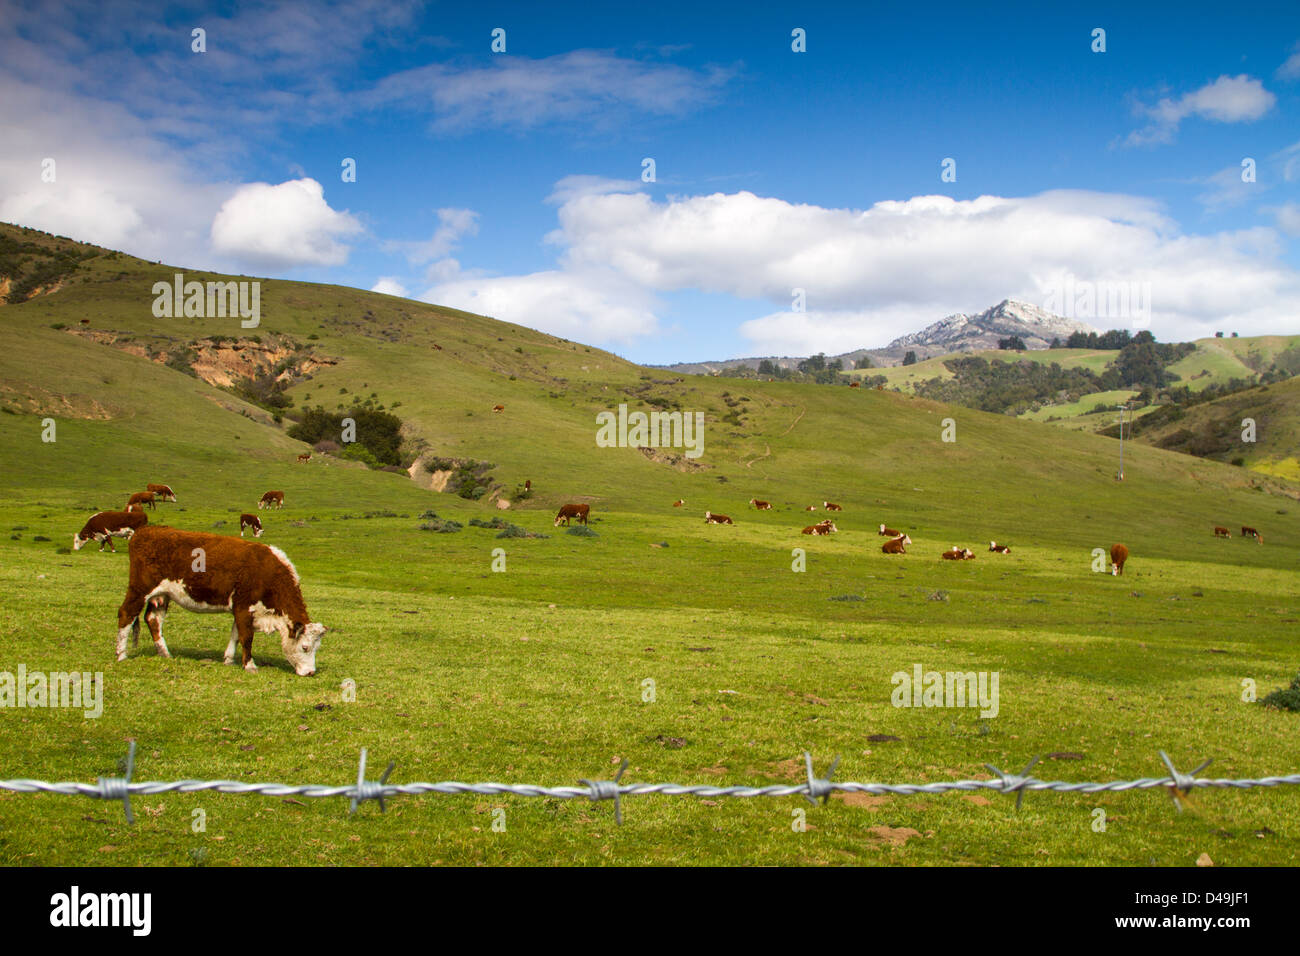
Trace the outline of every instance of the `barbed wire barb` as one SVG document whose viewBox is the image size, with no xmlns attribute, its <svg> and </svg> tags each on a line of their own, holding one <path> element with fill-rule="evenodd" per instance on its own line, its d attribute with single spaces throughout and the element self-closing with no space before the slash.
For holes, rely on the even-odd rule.
<svg viewBox="0 0 1300 956">
<path fill-rule="evenodd" d="M 1169 770 L 1173 783 L 1171 790 L 1171 795 L 1176 808 L 1181 814 L 1183 807 L 1178 795 L 1179 790 L 1186 794 L 1196 785 L 1195 776 L 1212 763 L 1213 758 L 1207 759 L 1187 775 L 1177 770 L 1164 750 L 1159 750 L 1159 755 Z"/>
<path fill-rule="evenodd" d="M 1001 792 L 1005 793 L 1016 792 L 1017 796 L 1015 807 L 1017 811 L 1021 808 L 1026 787 L 1032 784 L 1042 784 L 1043 782 L 1028 775 L 1030 770 L 1039 762 L 1042 756 L 1036 756 L 1028 763 L 1023 771 L 1017 775 L 1012 775 L 1005 773 L 992 764 L 984 764 L 987 768 L 998 776 L 1002 783 Z"/>
<path fill-rule="evenodd" d="M 124 807 L 127 824 L 134 824 L 134 817 L 130 799 L 130 786 L 133 773 L 136 744 L 135 740 L 130 740 L 126 762 L 125 774 L 123 778 L 107 777 L 97 777 L 99 792 L 93 795 L 101 799 L 122 801 Z"/>
<path fill-rule="evenodd" d="M 812 759 L 809 752 L 805 750 L 804 755 L 806 764 L 808 793 L 804 797 L 816 807 L 817 797 L 821 796 L 823 805 L 827 803 L 835 787 L 831 782 L 831 778 L 840 762 L 840 756 L 836 756 L 824 778 L 818 778 L 814 777 Z"/>
<path fill-rule="evenodd" d="M 391 761 L 377 784 L 365 780 L 365 772 L 367 756 L 367 748 L 361 748 L 357 784 L 351 800 L 350 815 L 355 814 L 359 803 L 371 799 L 378 800 L 381 812 L 385 812 L 384 791 L 388 778 L 395 766 L 395 761 Z"/>
<path fill-rule="evenodd" d="M 622 791 L 620 783 L 622 777 L 629 764 L 628 758 L 623 758 L 620 767 L 612 781 L 580 779 L 580 783 L 586 784 L 589 789 L 589 800 L 596 801 L 610 799 L 614 800 L 616 824 L 622 825 L 621 808 L 621 799 Z"/>
</svg>

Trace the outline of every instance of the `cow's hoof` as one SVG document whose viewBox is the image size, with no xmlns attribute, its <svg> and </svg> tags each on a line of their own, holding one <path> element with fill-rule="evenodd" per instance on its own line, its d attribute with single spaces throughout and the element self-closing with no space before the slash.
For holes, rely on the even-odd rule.
<svg viewBox="0 0 1300 956">
<path fill-rule="evenodd" d="M 124 662 L 127 658 L 127 654 L 124 652 L 117 654 L 116 658 L 117 662 Z"/>
<path fill-rule="evenodd" d="M 229 658 L 224 658 L 223 663 L 226 665 L 234 665 L 234 658 Z"/>
<path fill-rule="evenodd" d="M 252 673 L 258 671 L 257 665 L 251 660 L 246 664 L 244 665 L 244 669 L 248 672 Z"/>
</svg>

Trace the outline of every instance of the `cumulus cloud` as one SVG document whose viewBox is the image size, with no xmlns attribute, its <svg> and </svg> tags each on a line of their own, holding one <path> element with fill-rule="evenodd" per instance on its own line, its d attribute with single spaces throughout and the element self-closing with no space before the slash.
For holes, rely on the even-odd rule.
<svg viewBox="0 0 1300 956">
<path fill-rule="evenodd" d="M 1138 112 L 1151 120 L 1145 128 L 1131 132 L 1125 142 L 1135 146 L 1172 142 L 1181 122 L 1188 117 L 1195 116 L 1222 123 L 1250 122 L 1258 119 L 1270 110 L 1276 102 L 1276 96 L 1264 88 L 1260 81 L 1243 74 L 1235 77 L 1224 75 L 1198 89 L 1176 99 L 1162 98 L 1153 106 L 1138 105 Z"/>
<path fill-rule="evenodd" d="M 409 291 L 394 277 L 385 276 L 379 278 L 375 285 L 371 287 L 370 291 L 400 297 L 406 297 Z"/>
<path fill-rule="evenodd" d="M 655 333 L 659 327 L 649 292 L 610 273 L 552 270 L 517 276 L 490 278 L 463 278 L 435 285 L 419 297 L 425 301 L 494 317 L 574 340 L 596 343 L 630 343 Z"/>
<path fill-rule="evenodd" d="M 767 302 L 767 310 L 740 330 L 762 353 L 799 354 L 879 345 L 951 313 L 977 311 L 1010 296 L 1045 307 L 1065 283 L 1150 283 L 1155 329 L 1196 335 L 1231 316 L 1239 328 L 1278 328 L 1300 304 L 1297 274 L 1281 264 L 1278 232 L 1267 228 L 1189 236 L 1152 200 L 1127 195 L 1078 191 L 1053 191 L 1027 197 L 982 196 L 968 201 L 933 195 L 880 202 L 865 210 L 837 209 L 788 202 L 743 192 L 654 200 L 645 193 L 579 193 L 558 208 L 560 227 L 547 238 L 562 248 L 560 274 L 604 273 L 624 281 L 603 287 L 609 295 L 635 289 L 638 309 L 653 309 L 650 295 L 687 289 Z M 796 290 L 803 290 L 807 312 L 790 311 Z"/>
<path fill-rule="evenodd" d="M 120 248 L 136 233 L 143 219 L 135 208 L 106 190 L 82 186 L 59 189 L 36 185 L 0 199 L 0 221 L 17 222 L 58 235 L 63 235 L 110 248 Z"/>
<path fill-rule="evenodd" d="M 323 187 L 314 179 L 306 178 L 277 184 L 253 183 L 239 187 L 222 205 L 212 222 L 211 235 L 213 249 L 247 262 L 270 267 L 289 267 L 309 265 L 339 266 L 346 261 L 349 250 L 339 239 L 363 231 L 360 223 L 348 213 L 333 210 L 325 200 Z"/>
</svg>

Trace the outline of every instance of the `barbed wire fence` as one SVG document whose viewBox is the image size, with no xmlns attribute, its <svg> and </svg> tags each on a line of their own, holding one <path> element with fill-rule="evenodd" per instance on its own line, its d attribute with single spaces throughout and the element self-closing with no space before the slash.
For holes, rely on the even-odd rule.
<svg viewBox="0 0 1300 956">
<path fill-rule="evenodd" d="M 127 823 L 134 824 L 130 796 L 211 791 L 227 794 L 317 798 L 343 797 L 350 800 L 352 814 L 363 801 L 376 800 L 384 812 L 386 799 L 401 795 L 454 794 L 505 795 L 614 802 L 616 823 L 622 824 L 622 797 L 649 795 L 743 798 L 801 796 L 815 805 L 819 797 L 825 805 L 833 793 L 863 793 L 875 795 L 942 794 L 951 791 L 992 791 L 1015 795 L 1018 811 L 1027 792 L 1098 793 L 1169 788 L 1180 811 L 1177 795 L 1198 788 L 1224 788 L 1245 789 L 1300 784 L 1300 773 L 1244 779 L 1200 778 L 1196 776 L 1213 761 L 1209 758 L 1189 773 L 1178 772 L 1165 751 L 1157 751 L 1170 772 L 1168 776 L 1104 782 L 1042 781 L 1029 773 L 1041 758 L 1036 756 L 1019 774 L 1006 773 L 992 764 L 984 764 L 997 779 L 894 784 L 835 781 L 831 779 L 840 761 L 837 756 L 824 777 L 815 776 L 811 754 L 805 751 L 806 782 L 756 787 L 740 786 L 684 785 L 672 783 L 621 783 L 629 762 L 625 758 L 612 780 L 580 778 L 580 785 L 550 786 L 488 782 L 468 783 L 455 781 L 391 784 L 387 781 L 396 764 L 391 761 L 377 782 L 366 779 L 367 749 L 361 748 L 356 784 L 336 786 L 307 784 L 251 783 L 228 780 L 181 780 L 161 782 L 133 782 L 136 741 L 130 741 L 123 777 L 98 777 L 96 783 L 56 782 L 28 779 L 0 780 L 0 791 L 73 795 L 123 802 Z"/>
</svg>

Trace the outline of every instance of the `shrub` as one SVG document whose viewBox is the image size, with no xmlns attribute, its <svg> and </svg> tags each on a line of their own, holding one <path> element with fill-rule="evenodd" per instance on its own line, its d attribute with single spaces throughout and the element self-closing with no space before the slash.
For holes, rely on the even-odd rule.
<svg viewBox="0 0 1300 956">
<path fill-rule="evenodd" d="M 516 525 L 509 524 L 495 537 L 499 539 L 508 538 L 531 538 L 540 539 L 549 538 L 549 535 L 533 532 Z"/>
<path fill-rule="evenodd" d="M 324 454 L 337 455 L 341 448 L 338 443 L 328 439 L 322 439 L 313 445 L 313 451 Z"/>
<path fill-rule="evenodd" d="M 1289 688 L 1275 691 L 1266 696 L 1258 701 L 1261 705 L 1278 709 L 1292 711 L 1300 711 L 1300 674 L 1290 682 Z"/>
<path fill-rule="evenodd" d="M 432 521 L 423 523 L 418 526 L 420 530 L 432 531 L 438 533 L 454 533 L 463 530 L 463 525 L 451 519 L 437 519 Z"/>
<path fill-rule="evenodd" d="M 598 534 L 585 525 L 576 525 L 569 528 L 566 533 L 571 535 L 587 537 L 597 537 Z"/>
<path fill-rule="evenodd" d="M 380 463 L 373 453 L 365 446 L 359 443 L 349 443 L 339 456 L 344 459 L 361 462 L 370 468 L 380 468 Z"/>
</svg>

